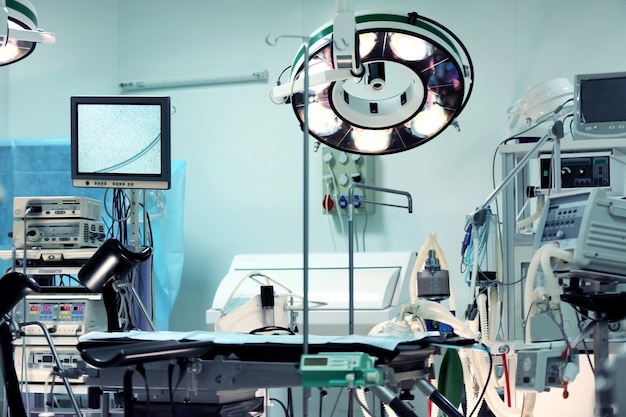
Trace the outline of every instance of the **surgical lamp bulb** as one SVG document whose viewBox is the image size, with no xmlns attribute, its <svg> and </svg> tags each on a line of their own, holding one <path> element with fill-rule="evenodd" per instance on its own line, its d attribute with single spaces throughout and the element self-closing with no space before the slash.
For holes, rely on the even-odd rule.
<svg viewBox="0 0 626 417">
<path fill-rule="evenodd" d="M 0 46 L 0 65 L 4 63 L 15 61 L 18 57 L 27 55 L 34 47 L 34 43 L 23 41 L 17 41 L 9 37 L 5 45 Z M 9 31 L 11 29 L 32 29 L 25 24 L 23 26 L 16 23 L 10 19 L 7 22 Z M 29 25 L 33 22 L 28 21 Z"/>
<path fill-rule="evenodd" d="M 353 128 L 351 135 L 355 148 L 359 151 L 365 153 L 373 153 L 385 151 L 390 145 L 392 129 L 375 130 L 367 129 Z"/>
<path fill-rule="evenodd" d="M 10 39 L 5 46 L 0 46 L 0 62 L 8 62 L 13 60 L 20 54 L 20 50 L 15 42 Z"/>
<path fill-rule="evenodd" d="M 359 34 L 359 54 L 362 59 L 368 57 L 371 52 L 372 52 L 378 41 L 378 37 L 376 33 L 372 32 L 367 32 Z"/>
<path fill-rule="evenodd" d="M 421 61 L 432 55 L 433 50 L 431 45 L 422 39 L 415 36 L 411 36 L 401 33 L 392 33 L 389 37 L 389 45 L 395 56 L 406 61 Z"/>
<path fill-rule="evenodd" d="M 415 135 L 427 137 L 438 131 L 443 126 L 449 121 L 449 117 L 445 112 L 443 108 L 435 103 L 428 108 L 426 108 L 410 121 L 411 130 Z"/>
<path fill-rule="evenodd" d="M 330 135 L 338 131 L 341 127 L 341 120 L 332 112 L 333 111 L 322 104 L 318 102 L 313 102 L 309 104 L 309 114 L 308 119 L 309 125 L 309 129 L 319 134 L 326 135 Z"/>
</svg>

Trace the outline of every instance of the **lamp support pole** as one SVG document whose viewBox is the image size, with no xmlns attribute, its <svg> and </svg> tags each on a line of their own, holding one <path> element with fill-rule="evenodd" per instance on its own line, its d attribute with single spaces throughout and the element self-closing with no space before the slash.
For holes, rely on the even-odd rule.
<svg viewBox="0 0 626 417">
<path fill-rule="evenodd" d="M 309 61 L 310 57 L 309 46 L 310 38 L 305 37 L 303 42 L 304 56 L 304 114 L 302 130 L 303 132 L 303 289 L 303 354 L 308 354 L 309 317 L 308 301 L 309 289 L 309 150 L 308 146 L 309 136 Z"/>
<path fill-rule="evenodd" d="M 0 0 L 0 47 L 6 46 L 8 42 L 9 33 L 8 24 L 8 12 L 6 8 L 6 4 L 5 0 Z"/>
</svg>

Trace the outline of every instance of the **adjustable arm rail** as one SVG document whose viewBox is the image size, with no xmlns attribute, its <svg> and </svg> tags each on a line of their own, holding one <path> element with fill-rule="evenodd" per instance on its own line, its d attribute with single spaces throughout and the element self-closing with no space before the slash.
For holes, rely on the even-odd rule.
<svg viewBox="0 0 626 417">
<path fill-rule="evenodd" d="M 411 194 L 405 191 L 398 190 L 357 183 L 352 183 L 349 189 L 348 208 L 349 232 L 349 267 L 348 265 L 349 273 L 349 335 L 354 334 L 354 226 L 353 222 L 354 202 L 354 191 L 356 188 L 376 191 L 393 194 L 404 195 L 407 199 L 407 205 L 398 205 L 379 202 L 366 200 L 358 200 L 362 203 L 364 203 L 394 207 L 405 208 L 412 214 L 412 199 Z"/>
</svg>

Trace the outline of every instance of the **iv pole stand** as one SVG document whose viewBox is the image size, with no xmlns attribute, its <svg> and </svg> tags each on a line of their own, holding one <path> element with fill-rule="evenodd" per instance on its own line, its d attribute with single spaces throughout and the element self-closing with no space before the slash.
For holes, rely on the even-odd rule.
<svg viewBox="0 0 626 417">
<path fill-rule="evenodd" d="M 309 150 L 308 146 L 309 138 L 309 116 L 308 112 L 309 104 L 309 60 L 310 58 L 309 45 L 311 38 L 306 36 L 288 35 L 278 36 L 272 43 L 269 39 L 269 34 L 266 38 L 266 43 L 271 46 L 275 46 L 279 38 L 296 38 L 302 40 L 303 44 L 304 57 L 303 66 L 304 88 L 304 103 L 303 112 L 304 112 L 302 129 L 303 133 L 303 240 L 302 244 L 303 262 L 303 354 L 308 354 L 309 318 L 308 296 L 309 284 Z M 304 417 L 308 417 L 308 401 L 310 393 L 310 388 L 303 388 L 303 413 Z"/>
</svg>

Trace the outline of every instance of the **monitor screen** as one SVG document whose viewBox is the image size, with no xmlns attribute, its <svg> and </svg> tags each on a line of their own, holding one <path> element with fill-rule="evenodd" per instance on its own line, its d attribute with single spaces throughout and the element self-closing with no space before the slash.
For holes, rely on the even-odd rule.
<svg viewBox="0 0 626 417">
<path fill-rule="evenodd" d="M 626 72 L 624 73 L 588 74 L 576 76 L 575 87 L 574 139 L 615 138 L 626 138 Z"/>
<path fill-rule="evenodd" d="M 71 98 L 71 174 L 73 186 L 82 187 L 144 189 L 169 189 L 171 184 L 170 97 L 106 96 L 92 97 L 76 96 Z"/>
</svg>

